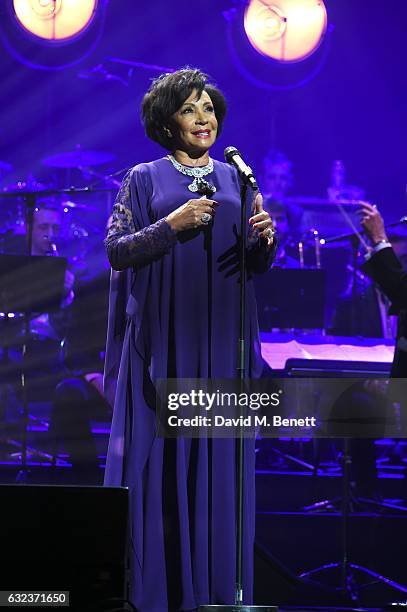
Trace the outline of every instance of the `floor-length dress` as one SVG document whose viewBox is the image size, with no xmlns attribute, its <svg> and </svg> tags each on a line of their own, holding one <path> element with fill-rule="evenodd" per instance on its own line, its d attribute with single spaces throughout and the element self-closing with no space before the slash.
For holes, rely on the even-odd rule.
<svg viewBox="0 0 407 612">
<path fill-rule="evenodd" d="M 192 197 L 200 197 L 187 189 L 193 179 L 177 171 L 166 157 L 133 168 L 125 177 L 114 207 L 113 223 L 105 240 L 112 268 L 126 271 L 113 273 L 106 361 L 106 388 L 117 380 L 112 428 L 106 467 L 105 485 L 130 487 L 132 601 L 140 612 L 164 612 L 168 610 L 192 610 L 205 603 L 234 603 L 235 557 L 235 439 L 163 439 L 156 436 L 154 382 L 159 378 L 174 377 L 193 378 L 236 378 L 239 319 L 239 279 L 234 256 L 240 221 L 240 188 L 237 173 L 228 165 L 214 160 L 214 171 L 205 177 L 217 190 L 213 197 L 219 204 L 211 229 L 201 227 L 176 234 L 164 220 L 165 216 Z M 246 603 L 251 602 L 255 505 L 254 486 L 254 442 L 247 439 L 245 449 L 244 543 L 244 590 Z M 260 376 L 261 362 L 254 291 L 250 277 L 247 284 L 247 367 L 250 377 Z M 274 253 L 259 241 L 248 251 L 248 267 L 260 272 L 266 270 Z"/>
</svg>

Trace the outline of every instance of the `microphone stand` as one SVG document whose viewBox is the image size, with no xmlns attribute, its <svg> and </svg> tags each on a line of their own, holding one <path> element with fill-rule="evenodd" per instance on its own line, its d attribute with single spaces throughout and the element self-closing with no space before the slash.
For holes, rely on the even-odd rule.
<svg viewBox="0 0 407 612">
<path fill-rule="evenodd" d="M 236 561 L 235 598 L 235 605 L 207 605 L 198 607 L 201 612 L 278 612 L 278 607 L 274 606 L 243 605 L 243 517 L 244 495 L 244 459 L 245 441 L 243 433 L 243 425 L 240 425 L 236 439 Z M 246 318 L 246 260 L 247 238 L 247 185 L 251 187 L 255 193 L 258 191 L 257 184 L 241 176 L 240 196 L 241 200 L 240 235 L 239 251 L 240 293 L 240 309 L 237 370 L 239 381 L 239 392 L 243 392 L 246 376 L 246 340 L 245 336 Z"/>
<path fill-rule="evenodd" d="M 20 483 L 24 483 L 28 482 L 29 472 L 27 468 L 27 438 L 29 421 L 28 402 L 28 396 L 26 372 L 27 349 L 29 341 L 30 331 L 30 317 L 28 312 L 24 312 L 23 321 L 23 339 L 21 369 L 20 376 L 21 380 L 22 400 L 22 407 L 23 405 L 22 416 L 21 445 L 21 468 L 17 475 L 16 481 Z M 32 192 L 25 194 L 26 206 L 26 232 L 27 254 L 31 256 L 32 248 L 33 219 L 36 202 L 36 194 Z"/>
<path fill-rule="evenodd" d="M 247 236 L 246 219 L 247 197 L 247 185 L 242 181 L 240 192 L 241 201 L 240 256 L 240 312 L 238 350 L 238 365 L 237 367 L 240 385 L 239 393 L 243 391 L 244 383 L 246 376 L 246 346 L 245 341 L 246 303 L 246 254 Z M 244 483 L 244 438 L 242 428 L 240 426 L 237 441 L 237 493 L 236 500 L 237 504 L 236 513 L 236 580 L 235 603 L 238 607 L 243 605 L 243 505 Z"/>
</svg>

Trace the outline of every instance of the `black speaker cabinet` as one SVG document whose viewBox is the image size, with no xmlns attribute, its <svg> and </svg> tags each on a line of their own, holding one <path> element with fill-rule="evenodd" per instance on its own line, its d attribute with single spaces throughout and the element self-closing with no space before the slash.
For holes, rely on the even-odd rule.
<svg viewBox="0 0 407 612">
<path fill-rule="evenodd" d="M 1 516 L 0 527 L 1 556 L 0 591 L 70 591 L 70 610 L 83 612 L 122 609 L 120 602 L 126 599 L 126 557 L 128 509 L 128 490 L 123 488 L 79 486 L 0 485 L 0 498 Z"/>
</svg>

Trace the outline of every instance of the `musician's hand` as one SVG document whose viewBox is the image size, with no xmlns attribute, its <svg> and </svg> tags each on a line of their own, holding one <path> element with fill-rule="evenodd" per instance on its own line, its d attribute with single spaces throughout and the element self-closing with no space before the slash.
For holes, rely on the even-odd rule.
<svg viewBox="0 0 407 612">
<path fill-rule="evenodd" d="M 252 215 L 249 220 L 249 224 L 250 224 L 253 232 L 257 231 L 259 236 L 267 240 L 267 246 L 270 247 L 273 245 L 275 232 L 272 220 L 268 212 L 263 209 L 263 198 L 259 191 L 256 196 L 253 204 Z"/>
<path fill-rule="evenodd" d="M 385 229 L 383 219 L 376 206 L 369 203 L 361 201 L 360 204 L 361 208 L 357 211 L 361 216 L 361 225 L 373 246 L 382 241 L 383 240 L 388 240 Z"/>
</svg>

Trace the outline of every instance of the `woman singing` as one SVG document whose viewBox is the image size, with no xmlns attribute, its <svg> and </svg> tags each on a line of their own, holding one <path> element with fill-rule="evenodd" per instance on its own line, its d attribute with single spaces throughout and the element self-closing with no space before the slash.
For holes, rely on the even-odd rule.
<svg viewBox="0 0 407 612">
<path fill-rule="evenodd" d="M 106 390 L 111 382 L 117 382 L 112 427 L 106 470 L 106 485 L 129 486 L 131 543 L 132 600 L 138 611 L 192 610 L 205 603 L 234 604 L 235 592 L 235 439 L 164 439 L 155 435 L 155 382 L 161 378 L 236 378 L 239 325 L 239 278 L 236 256 L 240 218 L 240 183 L 234 167 L 210 158 L 209 151 L 221 130 L 227 107 L 223 95 L 200 70 L 184 69 L 155 79 L 142 101 L 142 115 L 147 135 L 171 153 L 155 161 L 134 166 L 125 177 L 113 209 L 113 220 L 105 242 L 111 267 L 122 272 L 112 279 L 106 366 Z M 258 238 L 250 240 L 247 256 L 248 267 L 246 332 L 248 377 L 259 377 L 262 368 L 254 292 L 250 272 L 266 272 L 274 256 L 272 220 L 262 207 L 262 197 L 257 194 L 249 221 Z M 244 551 L 244 592 L 248 604 L 251 599 L 255 503 L 254 494 L 254 445 L 250 439 L 245 446 Z"/>
</svg>

